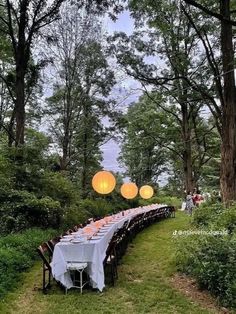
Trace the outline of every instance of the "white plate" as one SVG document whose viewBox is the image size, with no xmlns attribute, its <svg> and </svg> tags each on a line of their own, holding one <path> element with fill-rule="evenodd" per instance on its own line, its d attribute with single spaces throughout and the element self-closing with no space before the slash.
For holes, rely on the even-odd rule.
<svg viewBox="0 0 236 314">
<path fill-rule="evenodd" d="M 97 240 L 102 238 L 102 236 L 96 235 L 98 236 L 94 236 L 90 239 L 93 240 Z"/>
<path fill-rule="evenodd" d="M 80 243 L 85 242 L 83 240 L 75 239 L 70 241 L 73 243 Z"/>
<path fill-rule="evenodd" d="M 71 237 L 70 239 L 66 238 L 63 238 L 59 241 L 62 242 L 70 242 L 71 241 Z"/>
</svg>

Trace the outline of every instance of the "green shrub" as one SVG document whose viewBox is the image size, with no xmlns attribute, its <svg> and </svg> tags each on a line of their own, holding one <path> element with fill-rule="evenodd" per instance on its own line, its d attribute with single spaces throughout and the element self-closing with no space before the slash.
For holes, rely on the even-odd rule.
<svg viewBox="0 0 236 314">
<path fill-rule="evenodd" d="M 20 277 L 20 273 L 26 270 L 32 266 L 33 262 L 38 256 L 36 249 L 38 245 L 56 235 L 57 231 L 50 229 L 46 230 L 34 229 L 30 229 L 21 233 L 6 236 L 0 238 L 0 298 L 4 296 L 6 293 L 16 287 L 18 281 Z"/>
<path fill-rule="evenodd" d="M 74 204 L 69 207 L 65 208 L 62 222 L 62 226 L 63 230 L 65 230 L 71 228 L 76 225 L 81 224 L 79 223 L 84 223 L 87 219 L 91 217 L 91 214 L 85 210 L 81 209 L 79 205 L 78 204 Z"/>
<path fill-rule="evenodd" d="M 64 229 L 70 228 L 77 224 L 82 223 L 91 217 L 101 217 L 133 207 L 137 206 L 136 201 L 132 202 L 128 202 L 124 201 L 116 202 L 113 198 L 107 197 L 104 199 L 100 198 L 92 199 L 86 199 L 78 201 L 74 203 L 70 206 L 65 208 L 64 212 L 63 217 L 62 225 Z"/>
<path fill-rule="evenodd" d="M 81 203 L 79 205 L 82 211 L 89 213 L 90 216 L 93 217 L 106 216 L 104 215 L 110 214 L 113 210 L 112 206 L 105 200 L 99 198 L 95 200 L 86 199 L 79 202 Z"/>
<path fill-rule="evenodd" d="M 236 307 L 236 301 L 235 297 L 236 293 L 236 241 L 229 237 L 230 236 L 220 237 L 208 236 L 208 237 L 198 240 L 194 237 L 190 240 L 189 238 L 184 240 L 178 249 L 177 258 L 177 264 L 179 270 L 195 277 L 200 287 L 209 290 L 213 295 L 217 297 L 222 305 L 232 307 Z"/>
<path fill-rule="evenodd" d="M 193 215 L 193 224 L 198 227 L 202 227 L 207 226 L 215 220 L 224 210 L 223 204 L 221 203 L 217 203 L 213 204 L 209 202 L 205 202 L 207 203 L 202 203 L 199 207 L 194 210 Z"/>
<path fill-rule="evenodd" d="M 42 189 L 41 191 L 42 195 L 47 195 L 53 199 L 59 201 L 62 207 L 66 205 L 68 206 L 71 204 L 75 201 L 75 195 L 79 192 L 75 191 L 75 187 L 71 181 L 65 176 L 64 177 L 61 173 L 45 172 L 45 173 L 42 179 Z"/>
<path fill-rule="evenodd" d="M 2 194 L 2 197 L 4 200 L 1 206 L 0 213 L 0 218 L 1 222 L 0 227 L 0 233 L 7 233 L 14 232 L 33 227 L 49 228 L 50 227 L 54 228 L 58 228 L 60 223 L 61 215 L 61 208 L 59 202 L 55 201 L 48 197 L 41 198 L 37 198 L 34 194 L 26 191 L 18 191 L 12 190 L 5 195 L 5 199 Z"/>
<path fill-rule="evenodd" d="M 215 231 L 228 231 L 227 235 L 208 236 L 204 235 L 183 237 L 178 240 L 176 259 L 177 265 L 179 270 L 192 276 L 195 277 L 200 287 L 207 289 L 215 296 L 216 296 L 222 305 L 232 307 L 236 307 L 236 235 L 236 207 L 234 204 L 232 207 L 225 209 L 221 203 L 211 204 L 213 203 L 205 203 L 195 210 L 193 217 L 193 224 L 198 227 L 206 231 L 214 230 Z"/>
<path fill-rule="evenodd" d="M 142 206 L 143 206 L 156 203 L 160 204 L 164 204 L 174 206 L 177 208 L 180 208 L 181 206 L 181 199 L 176 197 L 170 196 L 164 196 L 160 195 L 162 196 L 155 196 L 151 198 L 148 200 L 140 199 L 139 201 L 139 205 Z"/>
<path fill-rule="evenodd" d="M 216 229 L 226 229 L 231 235 L 234 231 L 236 234 L 236 207 L 234 204 L 234 206 L 223 210 L 220 214 L 221 215 L 217 215 L 212 223 L 212 227 L 213 227 Z"/>
</svg>

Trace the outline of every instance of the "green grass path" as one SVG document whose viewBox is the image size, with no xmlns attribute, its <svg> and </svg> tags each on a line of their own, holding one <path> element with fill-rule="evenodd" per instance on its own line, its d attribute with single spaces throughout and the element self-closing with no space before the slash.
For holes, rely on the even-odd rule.
<svg viewBox="0 0 236 314">
<path fill-rule="evenodd" d="M 206 314 L 212 313 L 196 304 L 174 289 L 169 282 L 169 278 L 175 270 L 173 260 L 174 256 L 173 251 L 175 244 L 172 236 L 173 230 L 188 228 L 188 217 L 182 213 L 178 213 L 176 218 L 162 221 L 155 224 L 140 233 L 129 247 L 118 270 L 119 278 L 114 287 L 106 288 L 103 293 L 87 291 L 82 295 L 76 290 L 71 291 L 66 295 L 55 285 L 48 295 L 44 295 L 38 289 L 41 284 L 41 266 L 38 262 L 29 272 L 25 274 L 22 283 L 17 290 L 9 294 L 0 304 L 0 314 L 11 313 L 17 314 L 40 313 L 48 314 L 73 313 L 89 314 L 106 313 L 122 313 L 126 314 L 130 313 L 171 314 L 177 313 L 184 314 Z"/>
</svg>

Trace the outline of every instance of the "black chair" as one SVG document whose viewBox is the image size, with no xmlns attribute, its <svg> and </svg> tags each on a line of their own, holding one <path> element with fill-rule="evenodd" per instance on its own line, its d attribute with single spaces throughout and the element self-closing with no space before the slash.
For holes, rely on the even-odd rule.
<svg viewBox="0 0 236 314">
<path fill-rule="evenodd" d="M 173 206 L 171 206 L 171 218 L 175 218 L 175 216 L 176 208 Z"/>
<path fill-rule="evenodd" d="M 43 262 L 42 268 L 43 270 L 43 279 L 42 288 L 44 293 L 48 292 L 47 291 L 51 286 L 51 277 L 52 273 L 50 264 L 51 258 L 50 260 L 51 253 L 46 243 L 44 243 L 38 247 L 37 250 L 37 251 Z M 46 280 L 47 275 L 48 273 L 48 280 Z"/>
<path fill-rule="evenodd" d="M 81 224 L 79 224 L 73 227 L 73 232 L 77 232 L 79 229 L 83 228 L 83 225 Z"/>
<path fill-rule="evenodd" d="M 60 242 L 60 241 L 62 237 L 60 236 L 56 237 L 53 237 L 55 238 L 51 239 L 46 243 L 51 251 L 52 255 L 53 254 L 54 248 L 57 243 Z"/>
<path fill-rule="evenodd" d="M 112 286 L 114 286 L 115 282 L 115 278 L 116 280 L 118 278 L 117 265 L 117 260 L 115 246 L 116 248 L 116 238 L 114 235 L 110 242 L 106 251 L 106 255 L 104 260 L 103 263 L 104 269 L 104 273 L 106 273 L 106 271 L 109 267 L 110 271 L 110 277 Z M 107 277 L 105 274 L 105 279 L 107 279 Z"/>
<path fill-rule="evenodd" d="M 121 259 L 123 255 L 124 255 L 128 245 L 128 226 L 129 222 L 127 221 L 126 221 L 123 226 L 119 229 L 117 231 L 113 236 L 116 242 L 116 246 L 115 248 L 117 260 L 117 262 Z"/>
</svg>

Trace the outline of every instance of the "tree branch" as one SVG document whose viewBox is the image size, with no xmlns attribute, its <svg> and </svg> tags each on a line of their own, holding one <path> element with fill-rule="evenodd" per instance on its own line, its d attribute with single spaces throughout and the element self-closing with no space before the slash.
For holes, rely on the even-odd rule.
<svg viewBox="0 0 236 314">
<path fill-rule="evenodd" d="M 181 124 L 182 123 L 180 118 L 179 118 L 177 114 L 176 114 L 170 110 L 166 108 L 159 103 L 156 102 L 155 100 L 150 94 L 147 90 L 144 84 L 142 84 L 143 88 L 145 89 L 145 93 L 148 97 L 150 99 L 155 103 L 159 105 L 158 106 L 164 111 L 170 114 L 175 117 L 177 121 Z"/>
<path fill-rule="evenodd" d="M 9 92 L 10 96 L 12 99 L 13 103 L 15 103 L 15 98 L 9 85 L 7 81 L 4 76 L 0 73 L 0 79 L 2 79 L 2 80 L 5 84 Z"/>
<path fill-rule="evenodd" d="M 222 15 L 218 13 L 214 12 L 206 7 L 202 5 L 194 0 L 183 0 L 184 2 L 197 8 L 201 10 L 205 13 L 209 15 L 218 19 L 219 20 L 231 25 L 236 26 L 236 21 L 230 20 L 226 18 Z"/>
<path fill-rule="evenodd" d="M 11 8 L 11 4 L 9 0 L 6 1 L 7 5 L 8 22 L 8 28 L 10 37 L 11 37 L 13 50 L 14 56 L 16 60 L 16 53 L 17 45 L 16 40 L 14 34 L 13 26 L 12 23 Z"/>
<path fill-rule="evenodd" d="M 214 77 L 215 82 L 219 96 L 222 106 L 224 105 L 224 100 L 222 87 L 220 79 L 220 75 L 218 67 L 215 60 L 214 55 L 207 36 L 205 41 L 201 33 L 197 27 L 196 26 L 192 18 L 188 12 L 187 12 L 183 6 L 182 5 L 182 9 L 184 13 L 188 19 L 190 23 L 196 32 L 202 43 L 205 49 L 207 59 L 212 70 Z"/>
</svg>

